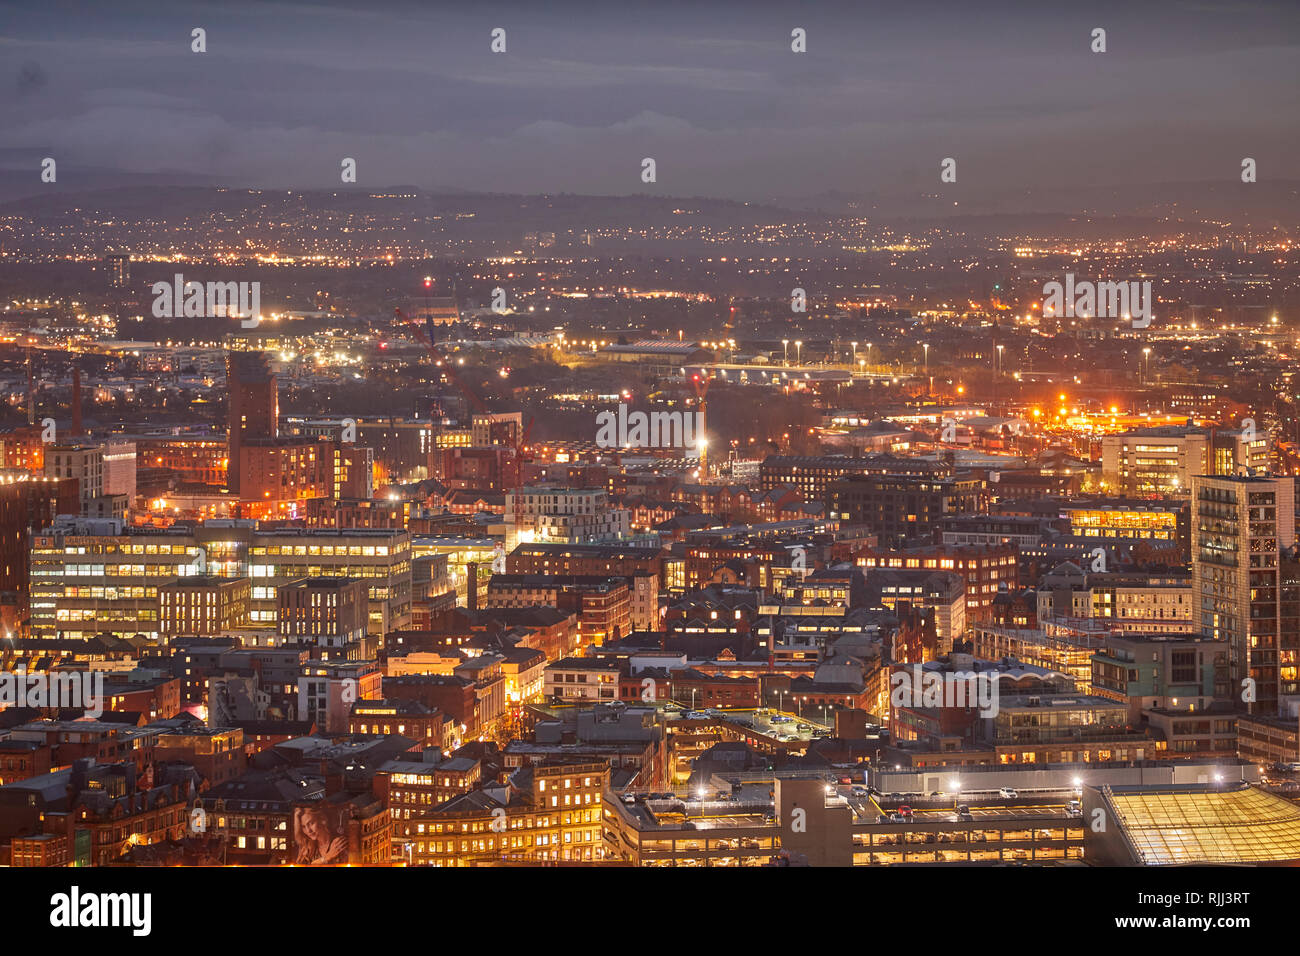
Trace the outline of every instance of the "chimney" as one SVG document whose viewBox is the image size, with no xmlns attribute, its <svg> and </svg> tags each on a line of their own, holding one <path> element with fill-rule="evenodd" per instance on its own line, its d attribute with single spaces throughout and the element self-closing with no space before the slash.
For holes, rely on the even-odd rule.
<svg viewBox="0 0 1300 956">
<path fill-rule="evenodd" d="M 81 383 L 80 367 L 74 364 L 73 369 L 71 419 L 72 417 L 72 437 L 81 437 L 83 433 Z"/>
<path fill-rule="evenodd" d="M 35 425 L 34 402 L 35 395 L 31 348 L 29 344 L 26 359 L 27 385 L 26 398 L 28 425 Z"/>
</svg>

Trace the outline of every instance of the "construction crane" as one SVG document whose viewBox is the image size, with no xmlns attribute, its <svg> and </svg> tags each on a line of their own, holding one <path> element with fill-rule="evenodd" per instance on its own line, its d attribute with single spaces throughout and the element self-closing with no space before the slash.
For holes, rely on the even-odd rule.
<svg viewBox="0 0 1300 956">
<path fill-rule="evenodd" d="M 504 490 L 512 491 L 522 486 L 522 468 L 527 445 L 535 420 L 531 415 L 527 422 L 520 431 L 517 441 L 511 446 L 511 466 L 503 479 Z"/>
<path fill-rule="evenodd" d="M 401 308 L 395 308 L 395 317 L 409 327 L 418 340 L 424 344 L 435 364 L 464 395 L 474 410 L 483 413 L 488 411 L 487 406 L 461 379 L 455 372 L 453 364 L 435 344 L 435 329 L 431 313 L 426 315 L 427 332 L 420 328 L 419 323 L 409 318 Z"/>
<path fill-rule="evenodd" d="M 707 394 L 712 380 L 701 370 L 691 373 L 691 383 L 697 399 L 699 416 L 696 437 L 697 446 L 699 450 L 699 469 L 701 477 L 707 477 L 708 473 L 707 443 Z"/>
</svg>

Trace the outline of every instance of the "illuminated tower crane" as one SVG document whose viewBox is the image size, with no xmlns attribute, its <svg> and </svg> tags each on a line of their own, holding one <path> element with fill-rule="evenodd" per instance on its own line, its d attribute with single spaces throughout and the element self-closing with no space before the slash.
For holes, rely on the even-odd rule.
<svg viewBox="0 0 1300 956">
<path fill-rule="evenodd" d="M 699 468 L 701 477 L 708 477 L 708 461 L 707 452 L 708 448 L 707 429 L 707 394 L 712 380 L 702 370 L 691 373 L 691 382 L 694 389 L 698 405 L 698 427 L 696 431 L 696 440 L 699 451 Z"/>
</svg>

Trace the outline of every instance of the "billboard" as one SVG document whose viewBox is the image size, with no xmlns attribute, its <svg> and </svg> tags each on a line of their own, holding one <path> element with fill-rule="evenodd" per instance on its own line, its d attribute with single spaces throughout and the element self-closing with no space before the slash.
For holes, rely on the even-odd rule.
<svg viewBox="0 0 1300 956">
<path fill-rule="evenodd" d="M 296 807 L 293 816 L 295 863 L 299 865 L 321 865 L 344 864 L 348 862 L 348 821 L 351 817 L 353 809 L 350 804 L 326 804 L 322 803 Z"/>
</svg>

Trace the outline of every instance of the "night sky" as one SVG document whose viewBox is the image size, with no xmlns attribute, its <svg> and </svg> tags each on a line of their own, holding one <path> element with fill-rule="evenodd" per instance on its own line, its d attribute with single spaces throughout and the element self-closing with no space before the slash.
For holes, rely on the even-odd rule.
<svg viewBox="0 0 1300 956">
<path fill-rule="evenodd" d="M 764 200 L 824 193 L 937 189 L 940 159 L 957 157 L 960 184 L 993 190 L 1234 179 L 1244 155 L 1257 159 L 1261 178 L 1297 178 L 1300 5 L 1292 1 L 1234 3 L 780 3 L 371 3 L 364 5 L 278 3 L 114 3 L 0 6 L 0 65 L 9 94 L 0 99 L 0 171 L 36 176 L 41 156 L 58 158 L 61 185 L 74 174 L 162 174 L 185 181 L 305 188 L 338 185 L 341 158 L 356 158 L 360 184 L 513 192 L 658 193 Z M 659 182 L 648 188 L 639 177 L 642 157 L 655 157 Z M 791 53 L 790 30 L 807 29 L 808 53 Z M 191 53 L 190 30 L 206 28 L 208 53 Z M 489 52 L 490 30 L 507 30 L 507 53 Z M 1090 52 L 1092 28 L 1107 29 L 1107 53 Z"/>
</svg>

